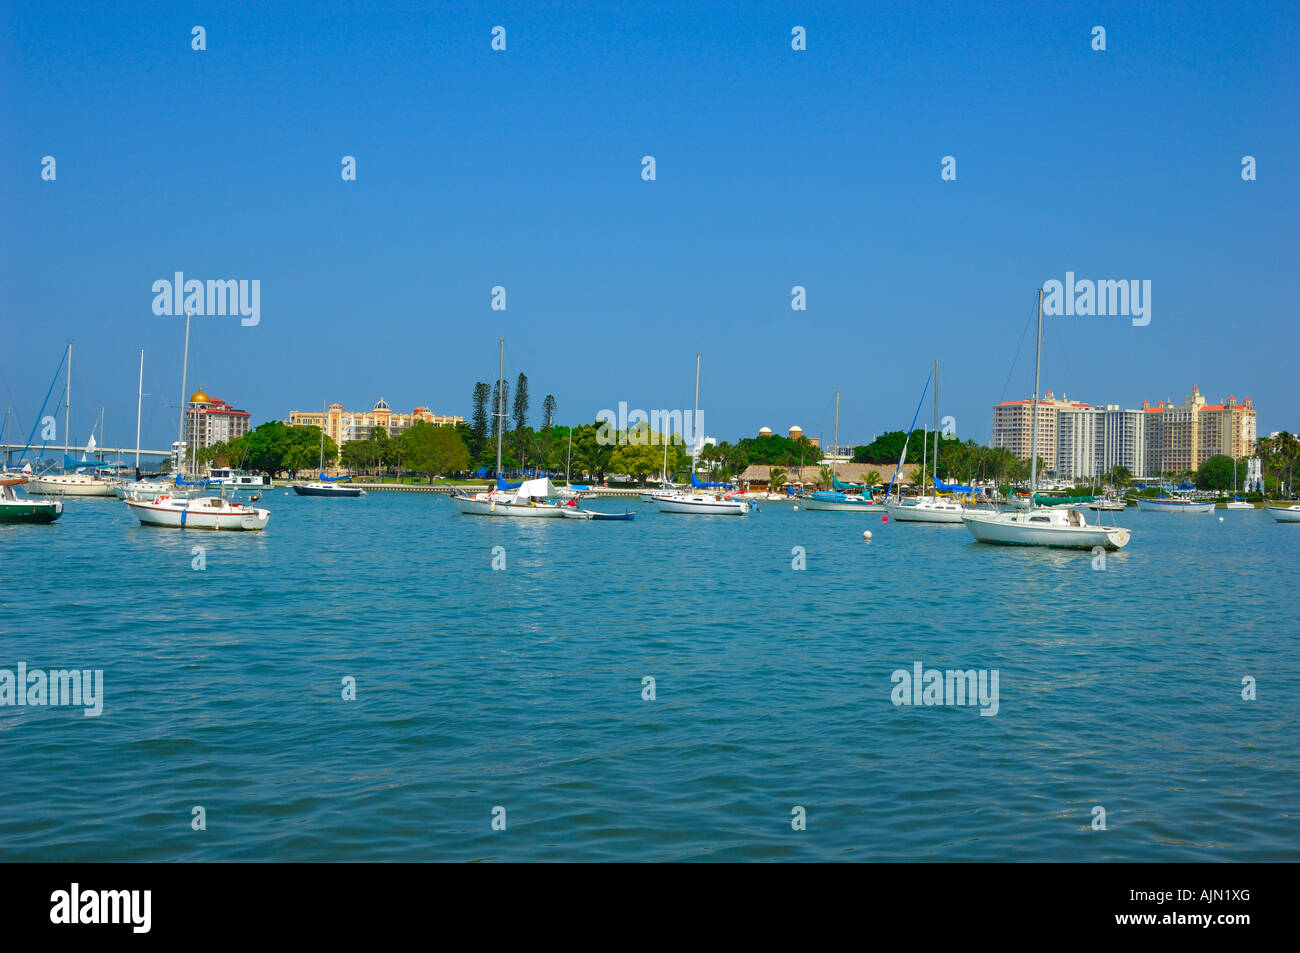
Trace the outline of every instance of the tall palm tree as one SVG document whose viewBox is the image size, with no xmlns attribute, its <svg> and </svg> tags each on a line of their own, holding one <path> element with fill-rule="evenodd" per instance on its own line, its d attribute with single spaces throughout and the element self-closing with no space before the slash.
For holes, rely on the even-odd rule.
<svg viewBox="0 0 1300 953">
<path fill-rule="evenodd" d="M 769 472 L 769 488 L 775 488 L 779 487 L 785 482 L 787 475 L 786 470 L 781 467 L 772 467 Z"/>
</svg>

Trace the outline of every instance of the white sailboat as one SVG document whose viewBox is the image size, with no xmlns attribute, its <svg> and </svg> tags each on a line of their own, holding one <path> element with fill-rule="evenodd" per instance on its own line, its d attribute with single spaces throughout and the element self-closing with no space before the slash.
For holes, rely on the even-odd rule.
<svg viewBox="0 0 1300 953">
<path fill-rule="evenodd" d="M 925 464 L 923 459 L 921 474 L 922 488 L 921 496 L 914 501 L 905 502 L 901 499 L 885 505 L 888 513 L 895 521 L 929 523 L 960 524 L 966 509 L 962 504 L 954 500 L 938 496 L 937 492 L 932 494 L 925 482 Z M 937 474 L 937 467 L 939 440 L 938 413 L 938 362 L 936 359 L 934 371 L 934 446 L 931 474 Z"/>
<path fill-rule="evenodd" d="M 1226 503 L 1226 509 L 1231 510 L 1255 510 L 1254 504 L 1240 498 L 1237 494 L 1238 485 L 1237 478 L 1237 460 L 1235 456 L 1233 458 L 1233 498 Z"/>
<path fill-rule="evenodd" d="M 1296 504 L 1288 507 L 1283 507 L 1267 506 L 1267 511 L 1271 515 L 1279 522 L 1300 522 L 1300 504 Z"/>
<path fill-rule="evenodd" d="M 734 498 L 730 495 L 716 492 L 722 486 L 698 481 L 696 470 L 699 449 L 705 436 L 699 430 L 698 398 L 700 373 L 700 356 L 697 352 L 694 408 L 691 426 L 695 431 L 692 436 L 691 488 L 678 490 L 664 490 L 651 493 L 651 499 L 661 513 L 744 516 L 748 514 L 751 505 L 748 500 Z"/>
<path fill-rule="evenodd" d="M 1196 501 L 1182 498 L 1163 497 L 1152 499 L 1138 499 L 1138 509 L 1147 512 L 1175 513 L 1186 514 L 1198 514 L 1211 513 L 1215 508 L 1215 501 Z"/>
<path fill-rule="evenodd" d="M 303 484 L 294 484 L 293 489 L 296 495 L 304 496 L 342 498 L 357 498 L 365 495 L 365 491 L 357 487 L 340 485 L 340 483 L 327 479 L 324 474 L 323 457 L 324 428 L 327 411 L 327 403 L 323 400 L 322 407 L 322 417 L 320 431 L 319 468 L 320 480 Z"/>
<path fill-rule="evenodd" d="M 562 505 L 551 500 L 561 493 L 546 477 L 525 481 L 515 488 L 505 488 L 500 474 L 502 469 L 502 453 L 505 413 L 504 362 L 504 337 L 500 341 L 500 360 L 497 417 L 497 488 L 473 494 L 458 490 L 452 492 L 451 501 L 461 514 L 471 515 L 526 518 L 562 518 L 564 514 Z"/>
<path fill-rule="evenodd" d="M 961 519 L 976 541 L 993 544 L 1039 546 L 1092 550 L 1095 546 L 1110 550 L 1122 549 L 1130 540 L 1130 530 L 1123 527 L 1095 525 L 1089 526 L 1082 512 L 1071 507 L 1035 508 L 1033 502 L 1037 487 L 1037 404 L 1040 381 L 1042 342 L 1042 288 L 1038 292 L 1038 323 L 1030 454 L 1031 460 L 1030 502 L 1027 507 L 997 514 L 967 513 Z"/>
<path fill-rule="evenodd" d="M 876 502 L 872 497 L 869 489 L 864 492 L 846 492 L 835 488 L 837 482 L 837 463 L 832 460 L 832 489 L 815 491 L 803 500 L 803 508 L 812 511 L 837 512 L 852 512 L 878 514 L 885 511 L 884 505 Z M 836 397 L 833 446 L 837 455 L 839 446 L 838 427 L 840 392 L 837 388 Z"/>
<path fill-rule="evenodd" d="M 115 486 L 113 492 L 120 499 L 124 500 L 128 499 L 150 501 L 165 496 L 184 498 L 194 494 L 194 488 L 179 488 L 172 480 L 145 480 L 137 479 Z M 137 402 L 137 417 L 135 463 L 135 468 L 139 477 L 140 436 L 142 407 L 144 350 L 140 351 L 140 359 Z"/>
<path fill-rule="evenodd" d="M 70 456 L 70 406 L 72 363 L 72 342 L 69 341 L 67 349 L 67 374 L 65 400 L 64 473 L 47 473 L 35 474 L 29 479 L 26 490 L 33 495 L 48 496 L 112 497 L 117 481 L 107 479 L 97 470 L 82 472 L 75 467 L 69 467 L 69 463 L 75 463 Z M 87 444 L 87 452 L 93 449 L 93 432 Z"/>
</svg>

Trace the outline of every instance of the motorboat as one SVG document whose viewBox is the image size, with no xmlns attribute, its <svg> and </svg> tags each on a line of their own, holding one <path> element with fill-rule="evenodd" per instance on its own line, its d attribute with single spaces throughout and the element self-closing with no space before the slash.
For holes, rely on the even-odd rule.
<svg viewBox="0 0 1300 953">
<path fill-rule="evenodd" d="M 16 488 L 28 482 L 26 477 L 0 479 L 0 523 L 49 523 L 59 518 L 63 510 L 63 501 L 34 500 L 18 494 Z"/>
</svg>

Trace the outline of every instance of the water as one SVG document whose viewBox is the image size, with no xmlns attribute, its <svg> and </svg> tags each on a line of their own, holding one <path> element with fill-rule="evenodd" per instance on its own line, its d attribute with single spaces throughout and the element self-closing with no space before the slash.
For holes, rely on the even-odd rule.
<svg viewBox="0 0 1300 953">
<path fill-rule="evenodd" d="M 361 500 L 301 499 L 276 490 L 267 532 L 228 534 L 142 528 L 117 501 L 72 500 L 52 527 L 0 526 L 5 579 L 0 668 L 103 668 L 105 711 L 96 719 L 71 708 L 0 707 L 0 860 L 1092 860 L 1297 860 L 1299 689 L 1294 592 L 1300 529 L 1249 511 L 1200 516 L 1107 514 L 1134 528 L 1134 542 L 1095 572 L 1089 553 L 979 546 L 962 527 L 922 526 L 766 504 L 748 518 L 669 516 L 633 500 L 634 523 L 460 517 L 444 497 L 374 493 Z M 894 706 L 891 674 L 920 660 L 926 667 L 999 670 L 999 709 Z M 1257 678 L 1258 700 L 1241 700 L 1245 675 Z M 191 830 L 193 806 L 205 808 L 207 830 Z M 356 701 L 341 699 L 343 677 L 356 678 Z M 791 829 L 794 806 L 806 808 L 807 830 Z M 492 571 L 493 546 L 505 547 L 506 570 Z M 1092 830 L 1093 807 L 1105 807 L 1107 830 Z M 805 547 L 807 570 L 792 570 L 794 546 Z M 642 700 L 643 676 L 655 678 L 656 700 Z M 506 831 L 491 829 L 495 806 L 506 809 Z"/>
</svg>

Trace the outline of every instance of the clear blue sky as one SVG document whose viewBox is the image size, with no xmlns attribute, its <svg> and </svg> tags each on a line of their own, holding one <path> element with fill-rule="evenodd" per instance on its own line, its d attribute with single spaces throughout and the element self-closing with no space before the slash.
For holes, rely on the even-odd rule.
<svg viewBox="0 0 1300 953">
<path fill-rule="evenodd" d="M 1093 403 L 1180 400 L 1197 383 L 1211 400 L 1254 398 L 1263 430 L 1300 430 L 1296 364 L 1300 5 L 1292 2 L 1135 4 L 497 3 L 479 5 L 237 4 L 4 4 L 0 25 L 0 309 L 0 400 L 28 430 L 68 338 L 74 339 L 73 434 L 79 443 L 103 405 L 109 443 L 133 441 L 138 348 L 146 348 L 145 445 L 174 440 L 184 319 L 153 315 L 151 283 L 181 270 L 189 277 L 260 279 L 261 324 L 196 318 L 189 381 L 265 420 L 334 400 L 360 410 L 377 400 L 468 415 L 473 381 L 495 379 L 498 336 L 507 337 L 507 376 L 527 372 L 535 410 L 554 392 L 562 422 L 590 420 L 603 407 L 690 408 L 695 352 L 704 354 L 703 404 L 708 432 L 725 440 L 797 424 L 829 440 L 835 388 L 841 389 L 844 443 L 907 425 L 933 359 L 942 361 L 941 414 L 955 416 L 959 436 L 988 440 L 992 402 L 1028 396 L 1032 380 L 1034 288 L 1054 277 L 1151 279 L 1152 323 L 1142 328 L 1118 317 L 1049 318 L 1043 388 Z M 491 286 L 507 287 L 508 311 L 489 310 Z M 341 156 L 357 157 L 358 181 L 341 181 Z M 791 286 L 807 287 L 808 311 L 791 311 Z M 1258 181 L 1242 182 L 1241 156 L 1257 157 Z M 940 181 L 942 156 L 957 157 L 957 181 Z M 640 158 L 656 156 L 658 181 L 642 181 Z M 507 51 L 490 50 L 491 28 L 507 27 Z M 207 28 L 207 51 L 191 51 L 192 26 Z M 807 51 L 791 51 L 792 26 L 807 28 Z M 1091 50 L 1092 26 L 1107 28 L 1107 51 Z M 56 157 L 57 180 L 41 180 L 42 156 Z"/>
</svg>

